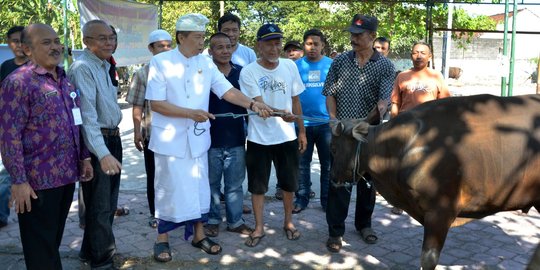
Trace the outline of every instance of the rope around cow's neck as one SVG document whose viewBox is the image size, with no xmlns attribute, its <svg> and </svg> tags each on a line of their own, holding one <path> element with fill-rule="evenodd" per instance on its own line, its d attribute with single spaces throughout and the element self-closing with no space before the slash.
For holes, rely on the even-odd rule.
<svg viewBox="0 0 540 270">
<path fill-rule="evenodd" d="M 356 151 L 354 168 L 353 175 L 353 179 L 352 183 L 337 183 L 333 181 L 329 181 L 336 187 L 340 187 L 347 186 L 352 188 L 353 185 L 358 183 L 360 179 L 356 179 L 357 172 L 359 168 L 359 162 L 361 146 L 361 142 L 358 142 Z M 235 119 L 241 117 L 258 115 L 258 113 L 253 112 L 242 114 L 237 114 L 230 112 L 226 113 L 216 114 L 213 116 L 217 118 L 224 117 L 230 117 Z M 295 117 L 313 122 L 328 123 L 333 122 L 338 120 L 323 118 L 310 117 L 302 115 L 294 115 Z M 197 127 L 200 122 L 194 122 L 194 135 L 198 136 L 202 135 L 207 129 Z M 287 114 L 281 112 L 273 112 L 271 116 L 282 116 Z M 364 180 L 369 189 L 371 185 L 367 179 L 363 175 L 359 176 Z"/>
</svg>

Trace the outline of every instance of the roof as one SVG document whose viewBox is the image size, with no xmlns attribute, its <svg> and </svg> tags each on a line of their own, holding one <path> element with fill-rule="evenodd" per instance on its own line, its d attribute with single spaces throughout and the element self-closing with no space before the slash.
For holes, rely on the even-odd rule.
<svg viewBox="0 0 540 270">
<path fill-rule="evenodd" d="M 500 14 L 496 14 L 489 16 L 489 17 L 494 20 L 498 23 L 504 22 L 504 17 L 505 13 L 498 13 Z M 514 13 L 513 11 L 509 12 L 508 13 L 508 18 L 512 18 Z M 526 9 L 518 9 L 517 13 L 519 13 L 525 10 Z"/>
</svg>

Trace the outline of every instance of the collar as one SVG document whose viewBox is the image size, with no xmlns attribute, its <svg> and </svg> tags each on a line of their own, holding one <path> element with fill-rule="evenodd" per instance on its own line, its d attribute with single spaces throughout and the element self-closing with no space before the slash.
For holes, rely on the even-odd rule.
<svg viewBox="0 0 540 270">
<path fill-rule="evenodd" d="M 30 66 L 30 69 L 35 73 L 41 75 L 46 75 L 50 73 L 43 67 L 37 64 L 36 64 L 30 60 L 25 63 L 25 64 Z M 56 69 L 57 77 L 60 78 L 64 76 L 65 74 L 65 73 L 64 69 L 59 67 L 60 66 L 56 66 L 55 69 Z"/>
<path fill-rule="evenodd" d="M 377 61 L 382 58 L 382 56 L 377 50 L 373 49 L 373 54 L 372 55 L 368 61 L 376 62 Z M 354 50 L 352 50 L 346 55 L 352 60 L 354 60 L 356 58 L 356 54 Z"/>
<path fill-rule="evenodd" d="M 231 67 L 231 69 L 238 70 L 242 69 L 240 68 L 242 67 L 238 65 L 233 63 L 232 61 L 229 61 L 229 63 Z"/>
<path fill-rule="evenodd" d="M 90 61 L 91 61 L 101 66 L 102 65 L 110 65 L 110 64 L 107 60 L 103 60 L 98 57 L 87 48 L 85 48 L 83 52 L 83 54 L 86 54 Z"/>
</svg>

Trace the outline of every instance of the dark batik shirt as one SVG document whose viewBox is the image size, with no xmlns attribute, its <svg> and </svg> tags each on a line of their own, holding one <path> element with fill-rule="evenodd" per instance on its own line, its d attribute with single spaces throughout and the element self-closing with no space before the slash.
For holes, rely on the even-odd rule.
<svg viewBox="0 0 540 270">
<path fill-rule="evenodd" d="M 336 117 L 339 119 L 364 118 L 372 110 L 379 100 L 389 100 L 392 90 L 395 74 L 394 67 L 390 60 L 389 60 L 376 51 L 364 66 L 360 67 L 354 51 L 349 51 L 338 56 L 333 62 L 327 75 L 322 94 L 328 96 L 333 96 L 336 101 Z"/>
<path fill-rule="evenodd" d="M 54 80 L 53 76 L 43 68 L 29 62 L 9 75 L 2 83 L 0 91 L 0 149 L 4 165 L 11 176 L 12 184 L 29 183 L 34 190 L 40 190 L 54 188 L 78 181 L 80 160 L 89 157 L 89 153 L 82 143 L 79 128 L 74 122 L 72 111 L 75 101 L 80 108 L 78 95 L 75 100 L 70 97 L 70 93 L 76 93 L 73 85 L 67 81 L 65 72 L 60 67 L 55 68 L 59 79 Z"/>
</svg>

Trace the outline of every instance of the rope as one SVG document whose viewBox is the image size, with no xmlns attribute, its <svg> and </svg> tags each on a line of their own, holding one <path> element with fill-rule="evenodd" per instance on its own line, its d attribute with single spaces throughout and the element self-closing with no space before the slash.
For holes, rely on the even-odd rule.
<svg viewBox="0 0 540 270">
<path fill-rule="evenodd" d="M 227 113 L 215 114 L 213 115 L 217 118 L 226 117 L 230 117 L 235 119 L 238 118 L 248 116 L 254 116 L 259 114 L 254 112 L 253 112 L 242 114 L 237 114 L 230 112 Z M 325 118 L 310 117 L 302 115 L 294 115 L 295 117 L 303 120 L 307 120 L 312 122 L 327 123 L 333 122 L 338 120 L 332 120 Z M 198 136 L 202 135 L 206 130 L 207 129 L 197 127 L 199 122 L 194 122 L 194 133 L 197 137 Z M 281 112 L 273 112 L 271 116 L 278 116 L 280 117 L 288 114 Z"/>
</svg>

